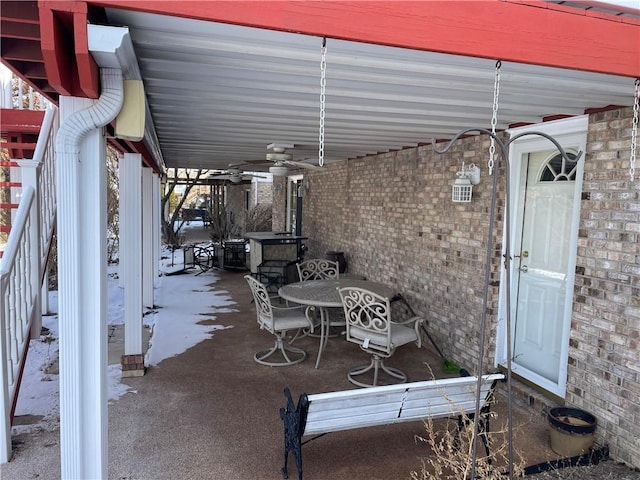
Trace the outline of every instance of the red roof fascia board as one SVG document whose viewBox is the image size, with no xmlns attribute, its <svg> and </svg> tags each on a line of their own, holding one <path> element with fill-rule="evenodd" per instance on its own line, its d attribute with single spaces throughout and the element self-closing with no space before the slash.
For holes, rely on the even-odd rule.
<svg viewBox="0 0 640 480">
<path fill-rule="evenodd" d="M 98 0 L 89 2 L 94 5 L 140 11 L 293 32 L 304 34 L 453 54 L 635 77 L 640 77 L 640 30 L 635 22 L 624 22 L 616 15 L 586 13 L 581 9 L 563 6 L 550 8 L 546 2 L 519 2 L 496 0 L 474 1 L 333 1 L 319 2 L 294 0 L 232 1 L 226 0 L 177 2 L 142 0 Z"/>
<path fill-rule="evenodd" d="M 504 0 L 512 3 L 525 4 L 539 8 L 545 8 L 563 11 L 577 15 L 594 16 L 610 20 L 623 22 L 630 20 L 637 23 L 639 21 L 633 18 L 621 16 L 596 10 L 591 10 L 592 8 L 633 15 L 640 16 L 640 9 L 626 6 L 609 3 L 605 1 L 589 0 L 582 0 L 574 2 L 570 6 L 538 0 Z M 580 8 L 579 4 L 589 8 Z"/>
</svg>

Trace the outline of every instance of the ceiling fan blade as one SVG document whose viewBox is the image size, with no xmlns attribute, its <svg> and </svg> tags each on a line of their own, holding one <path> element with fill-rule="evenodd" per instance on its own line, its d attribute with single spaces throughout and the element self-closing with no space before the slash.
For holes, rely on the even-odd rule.
<svg viewBox="0 0 640 480">
<path fill-rule="evenodd" d="M 231 178 L 231 175 L 226 175 L 219 175 L 207 177 L 210 179 L 219 180 L 227 180 Z"/>
<path fill-rule="evenodd" d="M 282 162 L 285 164 L 306 169 L 320 171 L 324 170 L 324 168 L 317 165 L 297 161 L 287 160 Z"/>
<path fill-rule="evenodd" d="M 272 162 L 265 159 L 257 159 L 255 160 L 247 160 L 243 162 L 244 163 L 239 165 L 270 165 Z"/>
<path fill-rule="evenodd" d="M 267 179 L 268 177 L 260 175 L 250 174 L 244 174 L 242 175 L 243 179 L 246 177 L 248 178 L 246 179 L 254 178 L 258 178 Z"/>
</svg>

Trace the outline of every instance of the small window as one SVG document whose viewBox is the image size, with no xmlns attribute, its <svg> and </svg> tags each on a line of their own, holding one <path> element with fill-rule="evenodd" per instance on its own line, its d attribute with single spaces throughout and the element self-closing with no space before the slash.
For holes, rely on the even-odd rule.
<svg viewBox="0 0 640 480">
<path fill-rule="evenodd" d="M 543 168 L 539 180 L 541 182 L 571 181 L 575 181 L 575 179 L 577 168 L 577 164 L 576 155 L 571 153 L 567 153 L 567 157 L 571 160 L 566 161 L 562 155 L 558 153 L 558 154 L 551 158 Z"/>
</svg>

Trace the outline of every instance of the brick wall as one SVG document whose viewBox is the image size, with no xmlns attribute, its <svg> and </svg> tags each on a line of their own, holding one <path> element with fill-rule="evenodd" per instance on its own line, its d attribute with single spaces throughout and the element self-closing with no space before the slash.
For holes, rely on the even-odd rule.
<svg viewBox="0 0 640 480">
<path fill-rule="evenodd" d="M 310 183 L 303 210 L 303 233 L 309 237 L 307 258 L 321 257 L 329 250 L 344 251 L 348 262 L 348 270 L 397 287 L 417 311 L 427 312 L 430 328 L 446 356 L 471 369 L 476 366 L 479 350 L 478 339 L 481 325 L 489 209 L 491 197 L 491 179 L 487 176 L 486 160 L 489 144 L 488 137 L 460 140 L 447 154 L 438 155 L 428 146 L 328 165 L 326 174 L 304 174 Z M 480 185 L 474 187 L 473 202 L 464 204 L 451 203 L 451 186 L 463 162 L 478 164 L 482 171 Z M 497 310 L 497 273 L 490 291 L 490 314 Z M 493 351 L 485 353 L 485 369 L 493 360 Z"/>
<path fill-rule="evenodd" d="M 572 331 L 570 344 L 567 395 L 567 402 L 591 412 L 599 419 L 599 431 L 611 448 L 613 456 L 640 468 L 640 298 L 640 176 L 637 170 L 635 183 L 629 181 L 629 168 L 632 110 L 628 108 L 590 115 L 580 223 Z"/>
<path fill-rule="evenodd" d="M 273 187 L 272 210 L 273 214 L 272 219 L 272 231 L 286 231 L 286 213 L 287 191 L 287 177 L 273 176 Z"/>
<path fill-rule="evenodd" d="M 309 236 L 307 258 L 322 257 L 327 250 L 345 251 L 349 270 L 397 287 L 416 309 L 426 313 L 430 330 L 446 356 L 463 366 L 474 369 L 479 355 L 479 338 L 484 292 L 484 271 L 491 192 L 491 182 L 486 165 L 489 140 L 484 137 L 460 140 L 444 155 L 435 154 L 430 146 L 421 147 L 328 165 L 326 173 L 304 172 L 310 186 L 304 201 L 303 234 Z M 631 108 L 591 115 L 585 171 L 568 376 L 567 404 L 591 411 L 599 420 L 598 441 L 609 443 L 613 457 L 640 468 L 640 356 L 638 348 L 640 325 L 640 177 L 631 185 L 628 178 L 631 116 Z M 498 212 L 493 238 L 494 248 L 488 298 L 488 336 L 483 357 L 486 369 L 493 366 L 498 291 L 504 196 L 501 190 L 497 198 Z M 481 184 L 475 187 L 471 204 L 451 203 L 451 186 L 463 161 L 481 166 Z"/>
<path fill-rule="evenodd" d="M 227 188 L 227 204 L 226 206 L 227 212 L 234 226 L 234 231 L 233 235 L 236 236 L 242 234 L 244 230 L 246 209 L 245 208 L 245 191 L 251 187 L 244 184 L 242 185 L 229 185 Z"/>
<path fill-rule="evenodd" d="M 257 204 L 271 204 L 273 197 L 272 187 L 272 183 L 268 182 L 257 182 Z M 255 204 L 253 199 L 254 189 L 254 184 L 251 187 L 252 194 L 251 205 Z"/>
<path fill-rule="evenodd" d="M 272 184 L 269 182 L 261 182 L 254 184 L 229 185 L 227 188 L 227 211 L 232 214 L 234 222 L 238 229 L 237 236 L 245 233 L 247 209 L 246 210 L 247 200 L 246 196 L 248 191 L 248 202 L 251 209 L 256 203 L 256 189 L 257 191 L 257 203 L 262 204 L 271 204 L 273 196 L 272 191 Z"/>
</svg>

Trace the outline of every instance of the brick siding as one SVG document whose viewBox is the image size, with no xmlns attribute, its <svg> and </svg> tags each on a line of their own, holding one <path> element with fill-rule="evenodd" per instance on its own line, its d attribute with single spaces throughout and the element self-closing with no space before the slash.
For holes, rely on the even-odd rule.
<svg viewBox="0 0 640 480">
<path fill-rule="evenodd" d="M 226 209 L 231 221 L 232 221 L 236 231 L 233 235 L 239 235 L 244 232 L 245 218 L 246 214 L 245 203 L 245 191 L 251 187 L 243 183 L 242 185 L 230 185 L 227 189 L 227 202 Z"/>
<path fill-rule="evenodd" d="M 287 187 L 287 177 L 273 176 L 273 194 L 272 209 L 273 213 L 272 222 L 272 231 L 286 231 L 286 217 Z"/>
<path fill-rule="evenodd" d="M 308 258 L 323 256 L 327 250 L 344 251 L 348 262 L 348 270 L 397 287 L 418 311 L 427 312 L 431 329 L 444 349 L 445 355 L 455 358 L 458 363 L 473 369 L 477 362 L 484 286 L 484 268 L 486 253 L 489 209 L 491 198 L 491 181 L 485 165 L 489 144 L 487 137 L 476 137 L 457 142 L 447 154 L 438 155 L 428 146 L 328 165 L 329 173 L 321 175 L 309 175 L 310 186 L 303 212 L 303 234 L 310 236 Z M 463 162 L 478 164 L 482 171 L 481 184 L 474 187 L 472 203 L 454 204 L 451 200 L 451 186 Z M 500 276 L 496 273 L 491 283 L 489 308 L 493 319 L 497 309 L 497 281 Z M 485 353 L 485 369 L 493 360 L 493 351 Z M 493 241 L 501 236 L 500 225 Z"/>
<path fill-rule="evenodd" d="M 309 237 L 307 258 L 321 257 L 329 250 L 345 251 L 349 271 L 396 286 L 418 311 L 426 312 L 430 330 L 447 357 L 472 370 L 477 364 L 485 282 L 484 274 L 492 184 L 486 168 L 489 139 L 485 136 L 462 139 L 443 155 L 435 154 L 430 145 L 330 164 L 327 173 L 304 172 L 310 186 L 304 201 L 303 233 Z M 596 113 L 590 117 L 586 158 L 568 372 L 567 404 L 591 411 L 599 419 L 598 440 L 610 443 L 612 456 L 640 468 L 640 360 L 638 347 L 640 327 L 640 178 L 631 184 L 628 177 L 631 117 L 631 108 Z M 488 299 L 488 337 L 484 349 L 484 369 L 493 368 L 502 231 L 503 186 L 497 197 L 498 214 L 493 235 L 494 248 Z M 474 188 L 472 202 L 457 204 L 451 202 L 451 186 L 463 161 L 481 167 L 481 183 Z"/>
<path fill-rule="evenodd" d="M 273 196 L 272 191 L 272 183 L 268 182 L 259 182 L 254 184 L 229 185 L 227 192 L 227 211 L 231 213 L 235 224 L 238 228 L 238 235 L 244 234 L 246 230 L 247 200 L 246 196 L 248 191 L 248 197 L 249 208 L 253 207 L 256 203 L 256 189 L 257 191 L 257 204 L 271 204 Z"/>
<path fill-rule="evenodd" d="M 588 410 L 598 418 L 600 435 L 611 447 L 613 457 L 640 468 L 640 324 L 640 176 L 637 171 L 635 182 L 631 183 L 629 177 L 632 109 L 628 108 L 590 115 L 589 124 L 579 234 L 566 403 Z"/>
</svg>

